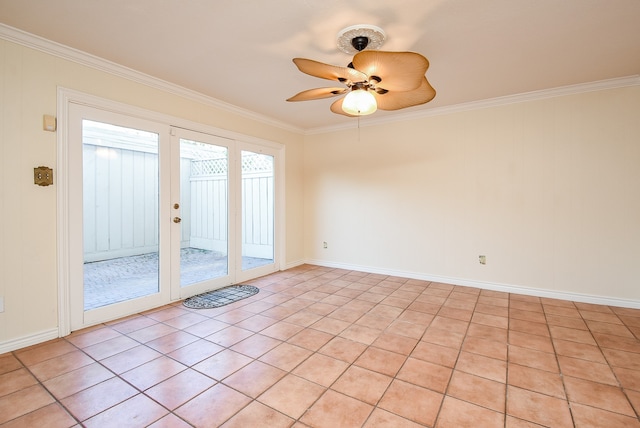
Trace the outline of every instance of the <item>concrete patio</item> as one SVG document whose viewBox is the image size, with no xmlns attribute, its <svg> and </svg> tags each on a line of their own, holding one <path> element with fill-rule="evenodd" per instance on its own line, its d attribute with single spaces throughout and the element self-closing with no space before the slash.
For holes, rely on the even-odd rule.
<svg viewBox="0 0 640 428">
<path fill-rule="evenodd" d="M 159 282 L 159 270 L 158 253 L 154 252 L 136 256 L 124 257 L 84 264 L 84 309 L 89 310 L 158 292 Z M 192 248 L 183 248 L 181 252 L 181 285 L 184 286 L 226 275 L 228 259 L 225 254 L 217 252 Z M 272 259 L 249 257 L 242 257 L 243 271 L 272 263 Z"/>
</svg>

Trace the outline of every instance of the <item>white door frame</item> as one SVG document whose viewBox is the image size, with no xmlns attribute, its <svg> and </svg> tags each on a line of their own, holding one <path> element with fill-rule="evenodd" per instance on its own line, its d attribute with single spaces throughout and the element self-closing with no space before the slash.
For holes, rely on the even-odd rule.
<svg viewBox="0 0 640 428">
<path fill-rule="evenodd" d="M 276 170 L 275 244 L 274 261 L 271 272 L 278 271 L 285 259 L 285 173 L 285 150 L 284 145 L 186 120 L 95 96 L 59 86 L 57 101 L 57 116 L 58 120 L 57 139 L 57 228 L 58 336 L 62 337 L 71 333 L 71 296 L 70 287 L 72 275 L 71 262 L 71 222 L 78 213 L 72 213 L 69 204 L 69 173 L 70 163 L 68 142 L 70 134 L 69 125 L 69 107 L 71 103 L 83 105 L 134 117 L 192 130 L 235 140 L 240 146 L 244 143 L 267 148 L 277 153 Z M 252 271 L 256 277 L 266 273 L 260 271 Z M 250 278 L 237 278 L 237 280 L 245 280 Z"/>
</svg>

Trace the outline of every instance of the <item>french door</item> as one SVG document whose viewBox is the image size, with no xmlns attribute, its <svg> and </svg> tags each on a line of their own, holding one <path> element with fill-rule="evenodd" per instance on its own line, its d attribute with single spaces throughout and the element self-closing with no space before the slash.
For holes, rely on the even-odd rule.
<svg viewBox="0 0 640 428">
<path fill-rule="evenodd" d="M 171 195 L 172 269 L 172 297 L 175 299 L 188 297 L 204 291 L 222 287 L 233 283 L 235 263 L 234 254 L 235 241 L 231 239 L 235 226 L 235 216 L 231 215 L 231 207 L 236 207 L 236 196 L 233 190 L 234 182 L 230 177 L 235 177 L 233 141 L 228 139 L 172 127 L 172 184 Z"/>
<path fill-rule="evenodd" d="M 69 263 L 70 325 L 72 330 L 124 316 L 255 277 L 277 270 L 275 229 L 276 219 L 276 150 L 154 121 L 71 103 L 69 107 L 68 163 L 69 189 Z"/>
</svg>

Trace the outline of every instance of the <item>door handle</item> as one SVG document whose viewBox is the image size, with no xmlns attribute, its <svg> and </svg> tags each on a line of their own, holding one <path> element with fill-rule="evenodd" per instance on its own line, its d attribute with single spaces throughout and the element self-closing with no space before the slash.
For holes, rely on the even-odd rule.
<svg viewBox="0 0 640 428">
<path fill-rule="evenodd" d="M 179 217 L 174 217 L 173 220 L 174 223 L 179 223 L 181 222 L 181 218 Z"/>
</svg>

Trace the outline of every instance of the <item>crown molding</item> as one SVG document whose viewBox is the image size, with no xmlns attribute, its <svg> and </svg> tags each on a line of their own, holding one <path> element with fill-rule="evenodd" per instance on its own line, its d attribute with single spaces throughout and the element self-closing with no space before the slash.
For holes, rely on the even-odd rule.
<svg viewBox="0 0 640 428">
<path fill-rule="evenodd" d="M 324 127 L 305 129 L 233 105 L 203 94 L 126 67 L 87 53 L 0 23 L 0 38 L 18 44 L 120 77 L 175 95 L 287 131 L 307 135 L 320 134 L 350 129 L 399 122 L 486 108 L 595 91 L 640 85 L 640 75 L 636 75 L 547 89 L 477 101 L 395 114 L 387 116 L 369 117 L 356 124 L 352 122 Z"/>
<path fill-rule="evenodd" d="M 0 23 L 0 38 L 39 51 L 132 81 L 212 107 L 216 108 L 271 126 L 291 132 L 302 134 L 305 130 L 292 125 L 233 105 L 200 93 L 146 74 L 107 60 L 67 46 Z"/>
<path fill-rule="evenodd" d="M 640 75 L 633 75 L 624 77 L 559 87 L 524 93 L 505 96 L 459 104 L 425 109 L 417 111 L 403 113 L 384 117 L 368 118 L 356 125 L 352 123 L 335 126 L 314 128 L 306 131 L 305 135 L 319 134 L 350 129 L 358 126 L 364 127 L 424 118 L 474 110 L 496 107 L 512 104 L 539 100 L 596 91 L 613 89 L 640 85 Z"/>
</svg>

